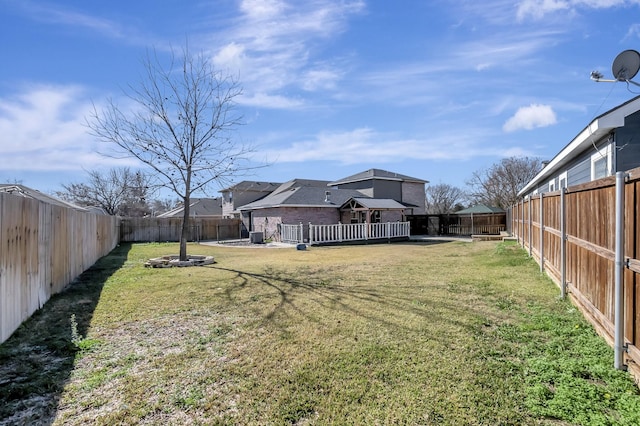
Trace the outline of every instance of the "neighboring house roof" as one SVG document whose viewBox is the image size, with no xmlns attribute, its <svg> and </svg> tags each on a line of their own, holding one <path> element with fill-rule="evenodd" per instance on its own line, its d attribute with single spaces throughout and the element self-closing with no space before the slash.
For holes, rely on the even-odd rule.
<svg viewBox="0 0 640 426">
<path fill-rule="evenodd" d="M 73 209 L 87 212 L 88 209 L 63 200 L 43 193 L 20 184 L 0 184 L 0 192 L 5 192 L 10 194 L 38 200 L 50 204 Z"/>
<path fill-rule="evenodd" d="M 329 183 L 329 186 L 336 186 L 356 182 L 371 180 L 385 180 L 400 181 L 422 183 L 428 183 L 428 181 L 380 169 L 370 169 L 363 172 L 335 181 Z"/>
<path fill-rule="evenodd" d="M 561 168 L 567 164 L 586 149 L 615 129 L 624 126 L 626 117 L 640 110 L 640 95 L 604 113 L 597 117 L 592 121 L 541 170 L 528 184 L 519 191 L 518 197 L 528 193 L 537 185 L 547 180 L 555 174 L 560 172 Z"/>
<path fill-rule="evenodd" d="M 279 193 L 283 191 L 289 190 L 296 187 L 312 187 L 323 188 L 323 190 L 327 190 L 327 186 L 329 181 L 322 180 L 300 179 L 293 179 L 289 181 L 282 184 L 275 189 L 272 193 Z"/>
<path fill-rule="evenodd" d="M 250 191 L 271 192 L 278 188 L 282 183 L 265 182 L 257 181 L 242 181 L 227 188 L 221 190 L 218 192 L 237 191 Z"/>
<path fill-rule="evenodd" d="M 368 209 L 377 210 L 403 210 L 407 207 L 393 199 L 377 199 L 371 198 L 353 197 L 352 199 L 359 204 Z M 351 199 L 346 201 L 343 206 L 352 200 Z"/>
<path fill-rule="evenodd" d="M 338 208 L 348 200 L 354 197 L 364 197 L 360 191 L 348 189 L 334 189 L 328 190 L 326 186 L 297 186 L 293 180 L 291 184 L 287 183 L 277 190 L 265 197 L 261 199 L 237 208 L 240 210 L 250 210 L 280 207 L 325 207 Z"/>
<path fill-rule="evenodd" d="M 504 209 L 497 207 L 488 206 L 481 204 L 480 204 L 452 213 L 455 214 L 480 214 L 501 213 L 505 213 Z"/>
<path fill-rule="evenodd" d="M 190 201 L 190 216 L 222 216 L 222 199 L 218 197 L 216 198 L 192 198 Z M 156 217 L 182 217 L 184 210 L 184 206 L 179 206 Z"/>
</svg>

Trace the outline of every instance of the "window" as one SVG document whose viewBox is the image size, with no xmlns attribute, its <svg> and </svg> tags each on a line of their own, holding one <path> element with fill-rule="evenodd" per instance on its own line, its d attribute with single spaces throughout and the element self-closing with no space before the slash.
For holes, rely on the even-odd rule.
<svg viewBox="0 0 640 426">
<path fill-rule="evenodd" d="M 352 224 L 357 223 L 359 223 L 359 216 L 357 211 L 351 210 L 351 218 L 350 220 Z"/>
<path fill-rule="evenodd" d="M 555 191 L 556 190 L 555 179 L 552 179 L 548 184 L 548 191 L 551 192 Z"/>
<path fill-rule="evenodd" d="M 613 174 L 612 165 L 612 152 L 611 145 L 607 145 L 607 146 L 599 150 L 591 156 L 591 180 L 594 180 L 609 176 Z"/>
<path fill-rule="evenodd" d="M 567 188 L 568 184 L 568 172 L 565 171 L 565 172 L 560 175 L 558 181 L 559 179 L 559 182 L 558 189 Z"/>
</svg>

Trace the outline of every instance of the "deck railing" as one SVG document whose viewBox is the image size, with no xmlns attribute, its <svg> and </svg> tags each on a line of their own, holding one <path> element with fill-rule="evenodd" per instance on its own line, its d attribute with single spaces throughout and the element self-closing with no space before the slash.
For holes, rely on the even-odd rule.
<svg viewBox="0 0 640 426">
<path fill-rule="evenodd" d="M 386 223 L 368 223 L 346 224 L 315 225 L 310 223 L 308 225 L 308 243 L 312 245 L 343 242 L 387 239 L 409 237 L 410 235 L 410 222 L 388 222 Z M 304 242 L 304 224 L 291 225 L 281 224 L 281 242 L 294 243 L 299 243 Z"/>
<path fill-rule="evenodd" d="M 281 224 L 280 227 L 280 238 L 281 242 L 293 244 L 302 243 L 304 240 L 304 230 L 303 225 L 301 222 L 299 225 Z"/>
</svg>

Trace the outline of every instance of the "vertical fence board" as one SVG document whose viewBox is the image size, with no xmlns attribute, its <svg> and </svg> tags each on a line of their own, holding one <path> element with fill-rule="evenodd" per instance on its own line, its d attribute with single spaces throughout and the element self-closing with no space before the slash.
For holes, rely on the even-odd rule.
<svg viewBox="0 0 640 426">
<path fill-rule="evenodd" d="M 544 252 L 544 261 L 549 275 L 558 285 L 562 285 L 560 277 L 556 272 L 562 268 L 560 219 L 565 214 L 565 277 L 572 290 L 572 299 L 582 310 L 585 315 L 604 336 L 607 341 L 612 341 L 612 332 L 615 315 L 614 296 L 615 252 L 615 188 L 613 179 L 608 178 L 566 189 L 563 213 L 559 198 L 555 193 L 545 194 L 541 201 L 539 196 L 525 198 L 512 209 L 512 228 L 521 234 L 516 235 L 524 248 L 528 246 L 533 258 L 542 263 L 539 253 Z M 640 245 L 640 168 L 628 172 L 630 177 L 625 186 L 625 258 L 638 264 Z M 625 337 L 634 348 L 640 346 L 640 287 L 638 267 L 627 266 L 623 275 L 625 317 Z M 543 217 L 540 217 L 540 202 L 544 202 Z M 639 352 L 635 349 L 630 351 L 630 358 Z M 544 224 L 544 232 L 540 232 L 540 223 Z M 640 364 L 640 359 L 633 359 L 634 364 Z M 542 248 L 540 238 L 541 234 L 544 239 Z"/>
<path fill-rule="evenodd" d="M 0 343 L 4 342 L 15 330 L 18 326 L 38 309 L 54 294 L 65 288 L 68 283 L 115 247 L 118 242 L 118 218 L 89 213 L 48 204 L 37 200 L 0 192 Z"/>
</svg>

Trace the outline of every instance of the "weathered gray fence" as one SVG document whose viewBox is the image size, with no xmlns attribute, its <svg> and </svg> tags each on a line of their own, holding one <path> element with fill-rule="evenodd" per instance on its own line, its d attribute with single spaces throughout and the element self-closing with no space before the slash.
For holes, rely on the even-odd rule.
<svg viewBox="0 0 640 426">
<path fill-rule="evenodd" d="M 24 320 L 28 318 L 54 294 L 61 291 L 65 286 L 91 266 L 101 257 L 109 253 L 118 243 L 118 217 L 99 215 L 57 206 L 36 200 L 0 192 L 0 343 L 4 342 Z"/>
<path fill-rule="evenodd" d="M 175 242 L 180 240 L 182 222 L 182 218 L 122 218 L 120 225 L 120 241 L 125 242 Z M 242 227 L 242 223 L 241 219 L 230 219 L 198 217 L 190 219 L 189 225 L 190 233 L 189 241 L 222 240 L 240 238 Z"/>
</svg>

